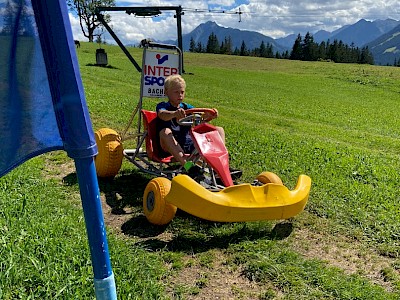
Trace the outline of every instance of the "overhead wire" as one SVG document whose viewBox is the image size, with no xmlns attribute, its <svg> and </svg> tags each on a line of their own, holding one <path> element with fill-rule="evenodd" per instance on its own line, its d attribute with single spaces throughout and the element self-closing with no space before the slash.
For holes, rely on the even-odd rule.
<svg viewBox="0 0 400 300">
<path fill-rule="evenodd" d="M 214 14 L 225 14 L 238 15 L 239 17 L 239 22 L 241 22 L 241 18 L 242 12 L 240 6 L 237 11 L 217 9 L 201 9 L 187 8 L 183 8 L 182 11 L 187 12 L 197 13 Z"/>
</svg>

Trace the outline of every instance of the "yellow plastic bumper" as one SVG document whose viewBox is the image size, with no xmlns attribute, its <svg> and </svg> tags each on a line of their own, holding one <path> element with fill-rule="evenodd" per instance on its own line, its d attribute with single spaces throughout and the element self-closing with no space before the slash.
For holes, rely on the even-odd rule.
<svg viewBox="0 0 400 300">
<path fill-rule="evenodd" d="M 166 196 L 165 200 L 188 213 L 203 219 L 220 222 L 235 222 L 265 220 L 277 220 L 290 218 L 298 214 L 303 211 L 308 199 L 311 186 L 311 178 L 305 175 L 300 175 L 295 189 L 291 191 L 286 187 L 282 185 L 269 183 L 262 186 L 253 186 L 249 184 L 242 184 L 229 187 L 217 192 L 212 192 L 207 190 L 192 179 L 186 175 L 178 175 L 172 179 L 171 191 Z"/>
</svg>

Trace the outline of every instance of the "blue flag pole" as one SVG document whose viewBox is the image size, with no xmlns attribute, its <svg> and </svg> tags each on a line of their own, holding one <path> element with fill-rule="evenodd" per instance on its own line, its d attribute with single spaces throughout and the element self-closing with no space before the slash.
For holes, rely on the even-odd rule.
<svg viewBox="0 0 400 300">
<path fill-rule="evenodd" d="M 82 203 L 86 225 L 90 248 L 94 273 L 94 282 L 96 299 L 103 300 L 108 300 L 117 299 L 115 282 L 108 253 L 108 247 L 106 238 L 106 234 L 100 200 L 99 190 L 94 162 L 92 158 L 75 159 L 75 163 L 78 179 L 81 195 Z"/>
<path fill-rule="evenodd" d="M 85 100 L 83 87 L 80 75 L 78 62 L 65 0 L 32 0 L 32 6 L 34 13 L 48 78 L 49 86 L 59 130 L 63 143 L 63 147 L 69 156 L 74 159 L 80 190 L 94 274 L 94 283 L 96 298 L 100 300 L 112 300 L 117 299 L 115 281 L 109 257 L 108 246 L 103 216 L 101 206 L 99 190 L 93 157 L 97 154 L 97 148 Z"/>
</svg>

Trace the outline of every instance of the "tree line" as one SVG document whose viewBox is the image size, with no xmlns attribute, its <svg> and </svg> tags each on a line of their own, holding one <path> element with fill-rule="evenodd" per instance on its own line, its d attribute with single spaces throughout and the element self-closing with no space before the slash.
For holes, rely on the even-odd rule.
<svg viewBox="0 0 400 300">
<path fill-rule="evenodd" d="M 332 44 L 329 40 L 327 42 L 323 41 L 320 43 L 316 43 L 312 35 L 308 31 L 303 40 L 300 34 L 297 37 L 295 41 L 290 55 L 290 59 L 297 60 L 311 61 L 324 60 L 330 60 L 339 63 L 349 63 L 370 64 L 374 64 L 374 59 L 367 46 L 360 49 L 359 47 L 355 47 L 353 42 L 350 46 L 342 42 L 335 39 Z"/>
<path fill-rule="evenodd" d="M 196 43 L 193 38 L 190 39 L 189 52 L 223 54 L 245 56 L 249 56 L 295 60 L 312 61 L 322 60 L 325 61 L 333 61 L 339 63 L 347 63 L 374 64 L 374 59 L 367 46 L 360 49 L 361 48 L 355 47 L 353 43 L 350 46 L 342 42 L 335 39 L 331 44 L 330 40 L 319 43 L 315 42 L 313 37 L 308 31 L 304 38 L 299 33 L 294 43 L 291 52 L 287 51 L 281 53 L 273 51 L 273 45 L 262 41 L 259 47 L 250 50 L 246 45 L 244 41 L 242 41 L 240 49 L 236 46 L 233 51 L 232 41 L 231 37 L 226 37 L 220 44 L 217 37 L 213 32 L 209 35 L 207 43 L 204 47 L 201 42 Z"/>
<path fill-rule="evenodd" d="M 249 49 L 243 40 L 240 49 L 236 46 L 233 50 L 233 45 L 232 40 L 230 36 L 224 38 L 224 39 L 220 44 L 217 37 L 214 33 L 211 33 L 208 38 L 207 44 L 203 45 L 201 42 L 195 43 L 193 37 L 191 37 L 189 47 L 189 52 L 204 53 L 225 54 L 229 55 L 252 56 L 270 58 L 276 57 L 276 55 L 281 55 L 278 53 L 273 53 L 273 45 L 269 43 L 264 44 L 264 41 L 261 42 L 259 48 Z M 287 58 L 289 57 L 289 53 L 287 53 Z"/>
</svg>

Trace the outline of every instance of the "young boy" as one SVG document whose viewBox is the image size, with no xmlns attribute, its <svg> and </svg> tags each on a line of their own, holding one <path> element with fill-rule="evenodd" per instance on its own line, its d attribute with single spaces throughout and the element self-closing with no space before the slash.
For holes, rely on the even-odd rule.
<svg viewBox="0 0 400 300">
<path fill-rule="evenodd" d="M 199 168 L 191 162 L 186 160 L 185 153 L 191 153 L 194 149 L 194 145 L 189 133 L 190 129 L 190 126 L 180 126 L 176 121 L 186 116 L 185 110 L 194 107 L 191 105 L 183 102 L 185 96 L 186 84 L 184 79 L 179 75 L 172 75 L 167 77 L 164 84 L 164 90 L 165 94 L 168 98 L 168 102 L 160 102 L 156 107 L 157 117 L 157 130 L 159 137 L 160 146 L 164 153 L 161 153 L 161 156 L 167 156 L 172 155 L 185 169 L 188 173 L 196 176 L 196 173 L 199 173 Z M 216 127 L 223 140 L 225 143 L 225 134 L 222 127 Z M 208 116 L 211 118 L 216 118 L 218 113 L 214 116 Z"/>
</svg>

